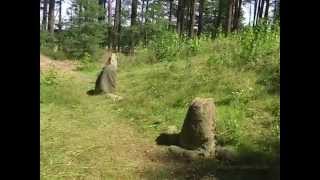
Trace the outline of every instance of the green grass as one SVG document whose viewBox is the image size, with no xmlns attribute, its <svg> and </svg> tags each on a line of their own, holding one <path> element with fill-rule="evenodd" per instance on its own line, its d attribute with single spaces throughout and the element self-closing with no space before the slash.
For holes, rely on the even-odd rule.
<svg viewBox="0 0 320 180">
<path fill-rule="evenodd" d="M 141 157 L 134 154 L 129 154 L 128 150 L 133 148 L 139 150 L 141 144 L 146 144 L 145 140 L 131 128 L 129 123 L 123 121 L 115 116 L 118 109 L 114 106 L 114 102 L 105 97 L 88 97 L 85 92 L 92 84 L 82 79 L 78 79 L 69 75 L 62 75 L 58 73 L 53 84 L 49 85 L 41 83 L 41 179 L 112 179 L 128 179 L 142 163 Z"/>
<path fill-rule="evenodd" d="M 164 156 L 161 152 L 159 147 L 154 145 L 155 138 L 162 132 L 166 131 L 169 126 L 173 125 L 180 129 L 184 120 L 188 106 L 195 97 L 212 97 L 215 101 L 217 115 L 216 122 L 216 131 L 218 143 L 225 145 L 234 146 L 240 155 L 240 165 L 269 165 L 279 158 L 279 94 L 269 92 L 265 85 L 256 82 L 259 78 L 259 72 L 253 69 L 242 70 L 236 67 L 210 61 L 210 57 L 215 53 L 220 53 L 221 49 L 216 49 L 216 43 L 212 47 L 208 41 L 198 55 L 186 58 L 181 57 L 177 61 L 152 64 L 146 50 L 138 51 L 136 57 L 131 57 L 120 55 L 117 94 L 123 97 L 123 101 L 115 102 L 104 96 L 87 96 L 86 91 L 94 87 L 94 82 L 97 74 L 100 70 L 101 64 L 87 64 L 86 68 L 80 69 L 74 74 L 63 74 L 54 71 L 41 73 L 41 179 L 162 179 L 175 177 L 182 179 L 188 174 L 195 174 L 185 169 L 185 165 L 198 171 L 198 177 L 212 171 L 217 165 L 215 161 L 189 163 L 185 163 L 172 160 L 161 162 L 152 160 L 144 153 L 149 150 L 155 151 L 158 156 Z M 232 177 L 227 177 L 230 172 L 221 171 L 224 175 L 227 179 L 243 176 L 238 173 Z M 251 172 L 243 175 L 246 179 L 250 179 Z M 256 172 L 264 177 L 266 172 Z"/>
</svg>

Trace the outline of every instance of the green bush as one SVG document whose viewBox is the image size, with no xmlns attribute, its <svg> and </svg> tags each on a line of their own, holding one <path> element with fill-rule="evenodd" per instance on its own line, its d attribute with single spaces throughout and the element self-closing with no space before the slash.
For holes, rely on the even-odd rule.
<svg viewBox="0 0 320 180">
<path fill-rule="evenodd" d="M 273 62 L 272 61 L 265 63 L 265 64 L 264 68 L 259 69 L 259 74 L 258 78 L 257 83 L 264 85 L 266 88 L 266 90 L 272 93 L 279 93 L 280 91 L 280 66 L 279 61 L 277 62 Z"/>
<path fill-rule="evenodd" d="M 41 71 L 40 80 L 40 85 L 49 86 L 53 86 L 59 83 L 58 82 L 57 76 L 58 76 L 57 72 L 52 69 L 51 69 L 46 73 L 42 73 Z"/>
<path fill-rule="evenodd" d="M 250 67 L 254 67 L 261 62 L 258 61 L 264 60 L 267 57 L 271 55 L 276 53 L 279 48 L 279 36 L 280 38 L 279 26 L 275 26 L 273 27 L 263 22 L 262 23 L 252 28 L 252 27 L 247 28 L 243 31 L 239 37 L 240 47 L 240 56 L 241 60 L 240 65 L 247 65 Z"/>
<path fill-rule="evenodd" d="M 153 52 L 155 56 L 160 62 L 165 61 L 175 61 L 177 56 L 179 52 L 181 47 L 180 45 L 181 42 L 179 36 L 175 33 L 169 31 L 163 30 L 150 42 L 149 47 Z"/>
<path fill-rule="evenodd" d="M 65 32 L 64 38 L 62 43 L 63 45 L 63 50 L 72 58 L 80 59 L 85 56 L 85 52 L 93 56 L 98 52 L 105 37 L 106 32 L 106 27 L 98 22 L 89 22 L 87 23 L 83 23 L 83 24 L 79 26 L 75 26 L 69 29 Z"/>
<path fill-rule="evenodd" d="M 96 70 L 97 69 L 97 65 L 94 61 L 92 57 L 89 53 L 84 53 L 84 55 L 80 60 L 80 64 L 77 68 L 77 70 L 82 71 L 91 72 Z"/>
<path fill-rule="evenodd" d="M 170 31 L 166 29 L 161 29 L 163 30 L 158 31 L 152 38 L 148 47 L 149 47 L 155 56 L 158 61 L 161 62 L 165 61 L 168 62 L 177 60 L 178 56 L 183 58 L 193 56 L 199 53 L 201 49 L 201 44 L 200 42 L 201 40 L 197 38 L 192 39 L 188 38 L 181 38 L 177 33 Z"/>
<path fill-rule="evenodd" d="M 247 27 L 242 31 L 238 33 L 232 34 L 227 37 L 220 36 L 214 40 L 213 45 L 213 51 L 207 62 L 209 67 L 212 67 L 216 65 L 224 65 L 229 67 L 236 68 L 238 71 L 243 70 L 251 70 L 255 71 L 258 75 L 257 83 L 264 85 L 269 92 L 279 92 L 280 88 L 280 49 L 279 45 L 280 36 L 279 25 L 271 26 L 265 23 L 262 23 L 254 27 Z"/>
<path fill-rule="evenodd" d="M 182 51 L 181 50 L 182 54 L 180 55 L 185 56 L 193 56 L 197 54 L 200 50 L 200 40 L 197 38 L 193 38 L 195 39 L 185 39 L 185 40 L 180 42 L 180 44 Z"/>
<path fill-rule="evenodd" d="M 63 51 L 58 49 L 58 50 L 55 51 L 54 49 L 50 49 L 50 48 L 43 47 L 42 49 L 41 47 L 41 53 L 42 53 L 47 56 L 55 60 L 62 60 L 67 58 L 67 55 Z M 57 46 L 54 48 L 58 48 Z"/>
<path fill-rule="evenodd" d="M 224 65 L 228 67 L 235 67 L 237 66 L 237 62 L 239 58 L 239 48 L 240 50 L 239 43 L 237 37 L 237 35 L 231 35 L 227 37 L 221 36 L 217 37 L 213 42 L 212 51 L 210 52 L 211 56 L 209 58 L 207 62 L 209 66 L 216 64 Z"/>
<path fill-rule="evenodd" d="M 55 48 L 56 44 L 57 44 L 57 40 L 55 36 L 53 36 L 55 35 L 46 31 L 41 31 L 40 34 L 40 47 L 42 48 L 46 47 L 45 48 L 51 49 Z"/>
</svg>

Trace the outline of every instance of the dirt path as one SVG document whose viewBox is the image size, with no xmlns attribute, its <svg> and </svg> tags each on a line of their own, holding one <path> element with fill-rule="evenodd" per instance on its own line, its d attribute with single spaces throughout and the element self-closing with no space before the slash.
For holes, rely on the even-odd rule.
<svg viewBox="0 0 320 180">
<path fill-rule="evenodd" d="M 49 70 L 49 69 L 53 68 L 59 71 L 66 72 L 71 72 L 75 70 L 78 64 L 77 62 L 68 60 L 52 60 L 48 57 L 44 55 L 40 54 L 40 69 L 43 71 Z"/>
</svg>

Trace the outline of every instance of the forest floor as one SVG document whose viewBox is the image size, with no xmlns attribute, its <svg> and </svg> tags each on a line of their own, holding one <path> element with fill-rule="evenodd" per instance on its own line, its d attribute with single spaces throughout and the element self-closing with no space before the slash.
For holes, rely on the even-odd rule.
<svg viewBox="0 0 320 180">
<path fill-rule="evenodd" d="M 146 73 L 149 66 L 134 68 L 128 72 L 125 68 L 121 71 L 121 62 L 119 73 L 119 93 L 124 99 L 120 101 L 114 101 L 105 96 L 87 96 L 86 92 L 94 87 L 94 81 L 104 62 L 97 63 L 93 71 L 77 71 L 78 64 L 73 61 L 66 60 L 62 61 L 53 60 L 40 54 L 40 65 L 42 74 L 41 95 L 40 107 L 41 111 L 40 129 L 41 137 L 41 180 L 69 179 L 149 179 L 200 179 L 209 175 L 208 179 L 239 179 L 274 179 L 278 178 L 270 168 L 264 168 L 262 163 L 246 167 L 242 165 L 239 167 L 235 166 L 221 165 L 213 160 L 208 160 L 196 162 L 174 159 L 167 154 L 166 147 L 155 145 L 155 139 L 164 128 L 154 127 L 162 121 L 154 121 L 161 116 L 161 112 L 149 116 L 138 106 L 147 107 L 146 103 L 159 103 L 141 94 L 148 93 L 136 85 Z M 178 116 L 181 124 L 186 110 L 185 108 L 176 113 L 172 111 L 172 116 Z M 148 72 L 152 78 L 153 74 Z M 162 126 L 167 127 L 168 123 Z M 146 109 L 147 112 L 152 110 Z"/>
</svg>

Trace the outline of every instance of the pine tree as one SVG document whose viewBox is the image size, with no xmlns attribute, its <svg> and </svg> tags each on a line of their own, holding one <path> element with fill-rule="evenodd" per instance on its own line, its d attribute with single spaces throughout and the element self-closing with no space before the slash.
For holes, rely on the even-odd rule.
<svg viewBox="0 0 320 180">
<path fill-rule="evenodd" d="M 121 0 L 116 0 L 115 18 L 114 21 L 114 27 L 113 34 L 114 32 L 113 43 L 113 50 L 119 49 L 117 50 L 120 51 L 120 40 L 121 24 Z"/>
<path fill-rule="evenodd" d="M 202 32 L 203 26 L 203 15 L 205 0 L 200 0 L 199 5 L 199 13 L 198 26 L 198 30 L 197 35 L 200 36 Z"/>
<path fill-rule="evenodd" d="M 43 9 L 42 24 L 42 30 L 47 30 L 47 22 L 48 8 L 48 4 L 49 0 L 43 0 Z"/>
<path fill-rule="evenodd" d="M 188 13 L 190 14 L 189 21 L 189 36 L 191 39 L 194 35 L 194 31 L 195 17 L 195 0 L 191 0 L 189 6 L 190 4 L 189 9 L 190 12 Z"/>
<path fill-rule="evenodd" d="M 60 32 L 62 29 L 62 25 L 63 27 L 62 22 L 63 24 L 62 19 L 62 4 L 63 0 L 60 0 L 58 1 L 59 5 L 59 16 L 58 27 Z"/>
<path fill-rule="evenodd" d="M 55 18 L 54 12 L 55 10 L 55 0 L 49 0 L 49 7 L 48 22 L 48 30 L 51 34 L 52 33 L 54 32 Z"/>
</svg>

